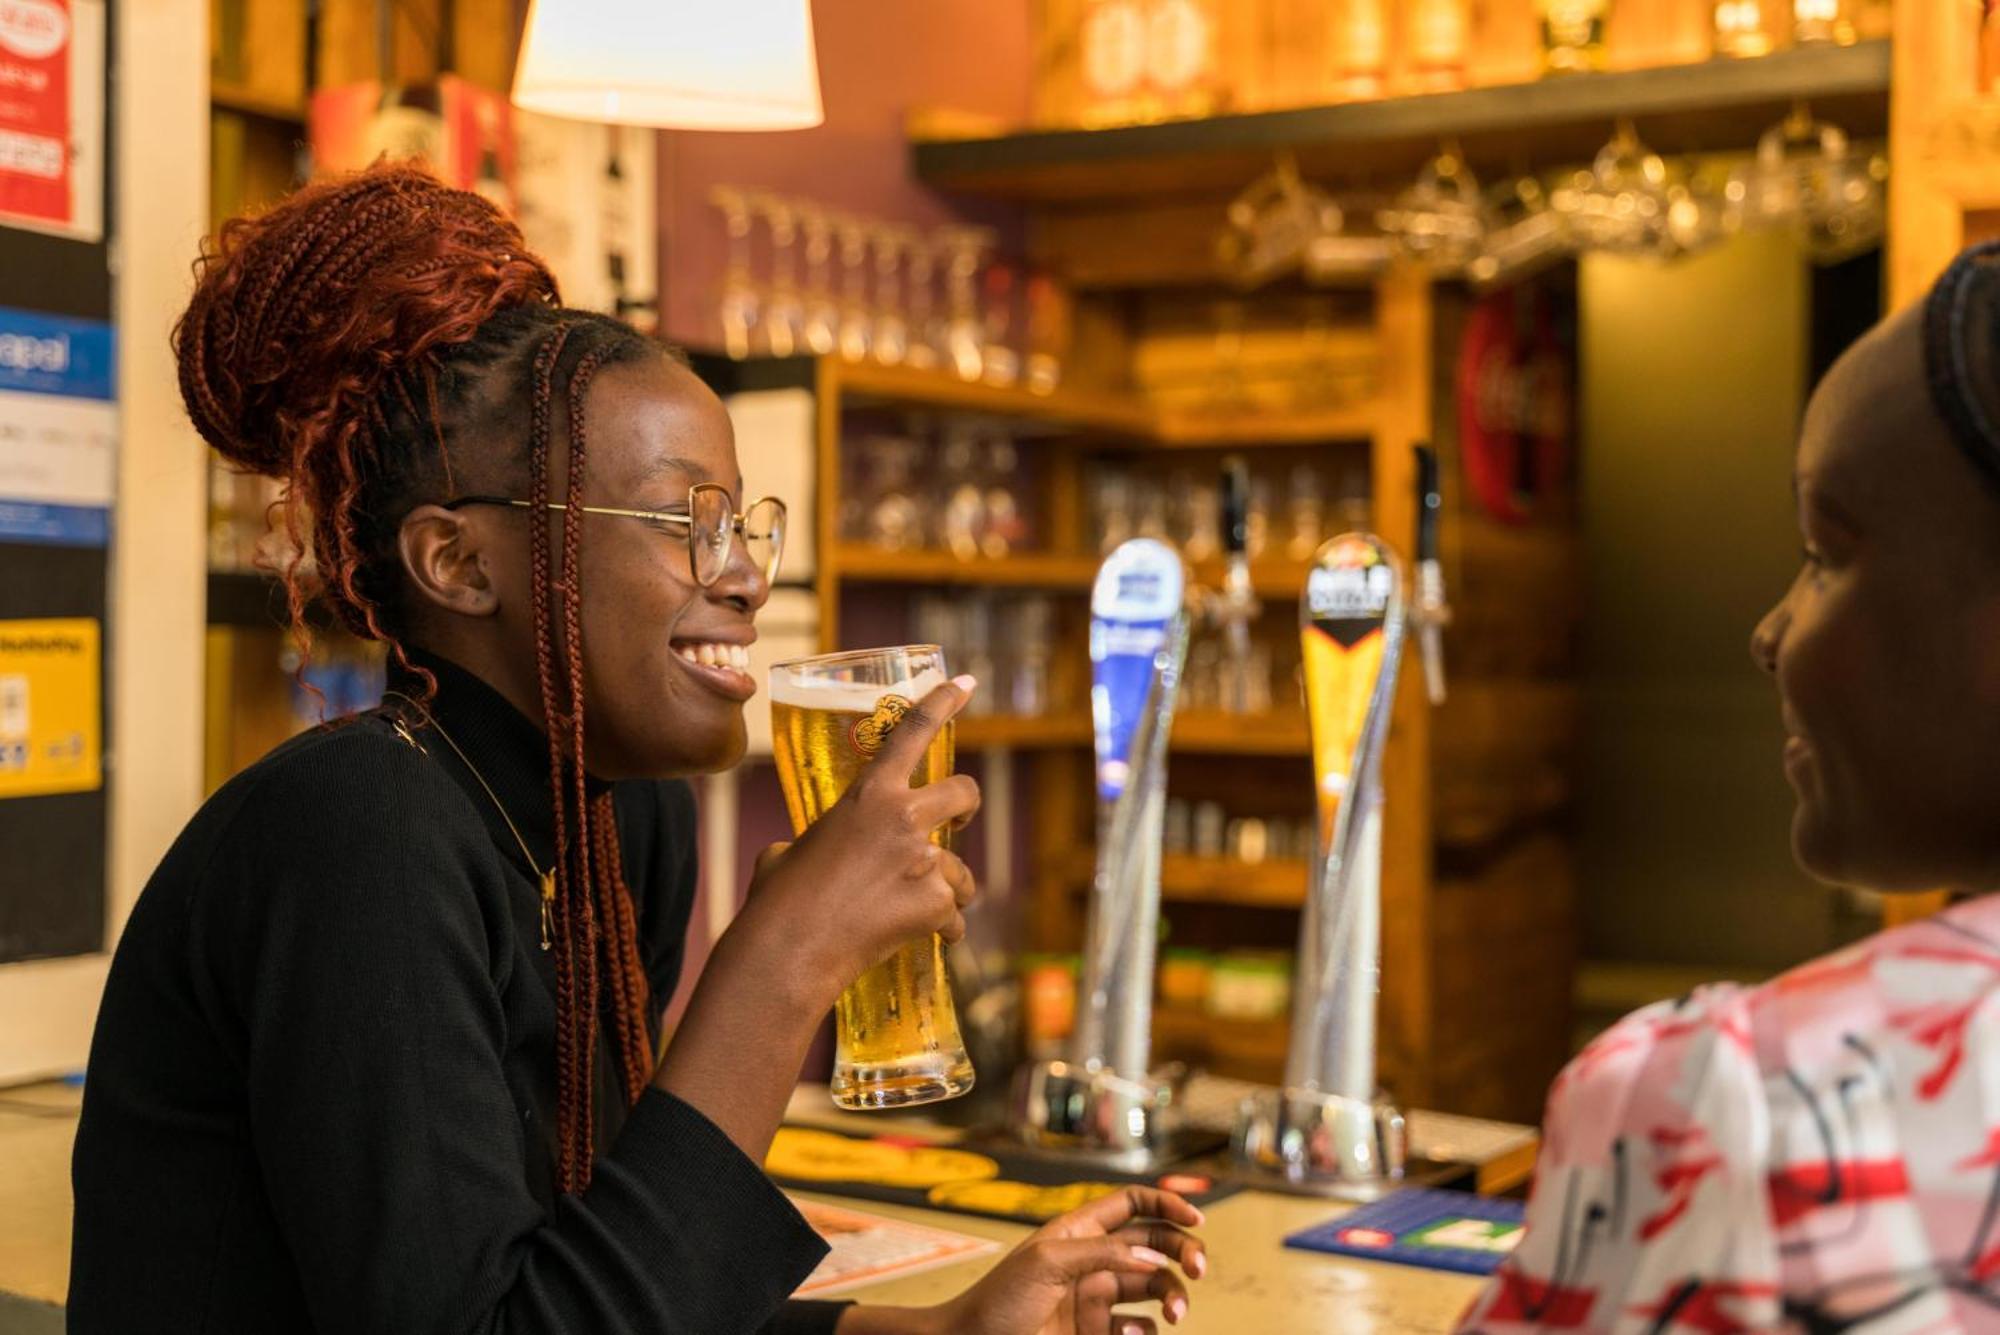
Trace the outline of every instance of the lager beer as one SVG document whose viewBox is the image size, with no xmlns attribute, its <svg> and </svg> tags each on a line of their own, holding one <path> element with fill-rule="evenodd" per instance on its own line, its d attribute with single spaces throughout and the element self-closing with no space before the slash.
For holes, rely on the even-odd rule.
<svg viewBox="0 0 2000 1335">
<path fill-rule="evenodd" d="M 775 761 L 794 831 L 800 833 L 834 804 L 871 762 L 904 714 L 946 679 L 943 652 L 934 646 L 912 646 L 799 659 L 773 668 L 771 691 Z M 864 972 L 838 999 L 832 1097 L 839 1106 L 858 1109 L 905 1106 L 947 1099 L 968 1092 L 975 1078 L 960 1035 L 940 939 L 934 934 L 898 948 L 888 959 Z M 953 773 L 953 727 L 945 722 L 909 779 L 913 785 L 928 784 Z M 938 831 L 932 841 L 945 844 L 945 832 Z"/>
</svg>

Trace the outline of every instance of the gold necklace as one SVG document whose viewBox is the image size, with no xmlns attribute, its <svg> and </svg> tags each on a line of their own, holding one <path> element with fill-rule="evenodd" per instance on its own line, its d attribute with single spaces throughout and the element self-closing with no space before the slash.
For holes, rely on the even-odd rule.
<svg viewBox="0 0 2000 1335">
<path fill-rule="evenodd" d="M 420 714 L 424 725 L 435 730 L 447 743 L 486 793 L 516 841 L 524 858 L 538 879 L 540 900 L 541 949 L 546 952 L 552 948 L 556 875 L 554 867 L 544 871 L 533 856 L 518 828 L 490 785 L 462 749 L 427 708 L 401 691 L 391 690 L 384 693 L 404 702 Z M 391 721 L 398 736 L 420 753 L 428 754 L 410 730 L 406 720 L 397 714 Z"/>
</svg>

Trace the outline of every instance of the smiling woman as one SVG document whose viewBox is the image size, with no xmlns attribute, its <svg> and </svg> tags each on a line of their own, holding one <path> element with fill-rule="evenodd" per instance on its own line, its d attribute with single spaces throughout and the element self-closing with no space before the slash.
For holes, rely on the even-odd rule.
<svg viewBox="0 0 2000 1335">
<path fill-rule="evenodd" d="M 2000 247 L 1962 256 L 1923 303 L 1884 322 L 1842 357 L 1811 399 L 1794 465 L 1804 560 L 1791 586 L 1753 633 L 1752 655 L 1775 681 L 1787 739 L 1781 761 L 1797 797 L 1792 840 L 1799 865 L 1822 880 L 1892 893 L 1950 888 L 1968 899 L 1940 915 L 1882 934 L 1753 989 L 1716 985 L 1635 1013 L 1588 1047 L 1554 1084 L 1526 1237 L 1463 1323 L 1480 1332 L 1669 1328 L 1881 1332 L 1988 1329 L 1994 1316 L 1992 1277 L 2000 1263 L 2000 894 L 2000 828 L 1990 809 L 2000 786 L 2000 448 L 1999 417 Z"/>
<path fill-rule="evenodd" d="M 953 1304 L 913 1311 L 786 1303 L 825 1247 L 759 1168 L 817 1024 L 847 983 L 910 939 L 961 935 L 972 878 L 929 834 L 976 811 L 978 789 L 963 776 L 912 789 L 909 758 L 892 746 L 824 821 L 760 863 L 749 904 L 716 946 L 679 1028 L 663 1051 L 659 1001 L 673 992 L 696 876 L 690 776 L 733 766 L 744 752 L 745 653 L 783 548 L 783 507 L 744 502 L 728 414 L 682 360 L 614 319 L 561 307 L 549 272 L 491 205 L 408 167 L 384 167 L 309 187 L 263 216 L 225 225 L 175 335 L 183 397 L 198 430 L 228 460 L 285 482 L 287 523 L 343 624 L 391 647 L 387 706 L 294 739 L 237 776 L 197 813 L 146 886 L 117 949 L 99 1018 L 75 1156 L 75 1238 L 68 1319 L 71 1331 L 904 1331 L 991 1334 L 1107 1329 L 1113 1303 L 1149 1295 L 1186 1310 L 1170 1257 L 1200 1271 L 1192 1207 L 1167 1193 L 1132 1193 L 1035 1240 Z M 927 694 L 893 740 L 918 751 L 968 698 L 966 678 Z M 303 560 L 286 572 L 295 622 L 309 597 Z"/>
</svg>

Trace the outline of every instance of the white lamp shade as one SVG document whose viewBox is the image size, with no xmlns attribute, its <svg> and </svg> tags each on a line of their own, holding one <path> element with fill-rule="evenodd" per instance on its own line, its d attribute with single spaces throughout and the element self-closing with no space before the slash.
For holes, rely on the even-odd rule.
<svg viewBox="0 0 2000 1335">
<path fill-rule="evenodd" d="M 823 121 L 809 0 L 532 0 L 512 95 L 513 104 L 530 111 L 597 122 L 668 128 L 771 130 L 808 128 Z"/>
</svg>

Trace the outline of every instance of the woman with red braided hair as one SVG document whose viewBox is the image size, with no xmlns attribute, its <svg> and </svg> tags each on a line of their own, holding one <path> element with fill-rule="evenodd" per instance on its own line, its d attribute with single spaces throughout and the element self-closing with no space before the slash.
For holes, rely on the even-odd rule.
<svg viewBox="0 0 2000 1335">
<path fill-rule="evenodd" d="M 745 507 L 727 414 L 683 362 L 614 319 L 561 307 L 551 274 L 491 206 L 409 167 L 387 166 L 308 188 L 263 216 L 225 225 L 174 338 L 186 406 L 203 437 L 233 463 L 287 483 L 286 519 L 343 624 L 390 647 L 392 689 L 383 709 L 295 738 L 225 785 L 194 818 L 143 892 L 117 949 L 93 1047 L 74 1164 L 76 1215 L 69 1325 L 79 1335 L 137 1332 L 952 1332 L 967 1335 L 1095 1335 L 1153 1328 L 1112 1306 L 1152 1298 L 1176 1321 L 1206 1258 L 1184 1226 L 1200 1215 L 1171 1193 L 1134 1190 L 1055 1221 L 954 1302 L 926 1310 L 787 1303 L 825 1247 L 759 1169 L 814 1030 L 844 984 L 913 936 L 962 933 L 971 874 L 928 835 L 971 818 L 979 797 L 969 778 L 910 788 L 914 759 L 974 686 L 964 677 L 923 699 L 844 801 L 795 843 L 761 859 L 745 909 L 718 943 L 671 1043 L 660 1049 L 661 1005 L 674 986 L 695 880 L 691 776 L 732 766 L 744 751 L 744 656 L 780 552 L 782 513 L 768 502 Z M 296 560 L 286 579 L 297 624 L 309 597 Z"/>
</svg>

